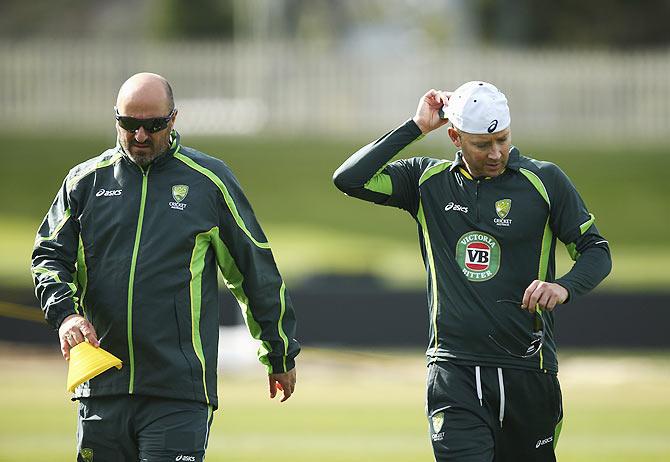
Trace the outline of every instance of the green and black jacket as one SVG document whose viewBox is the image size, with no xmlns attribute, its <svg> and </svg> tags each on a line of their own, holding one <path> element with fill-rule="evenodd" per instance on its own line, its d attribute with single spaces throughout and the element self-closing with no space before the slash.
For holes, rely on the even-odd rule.
<svg viewBox="0 0 670 462">
<path fill-rule="evenodd" d="M 228 287 L 237 299 L 252 336 L 260 341 L 259 358 L 271 373 L 286 372 L 294 367 L 294 359 L 300 348 L 295 338 L 295 316 L 291 301 L 278 271 L 268 242 L 236 178 L 222 161 L 179 144 L 179 135 L 173 131 L 172 147 L 144 170 L 134 164 L 119 145 L 71 169 L 37 234 L 32 263 L 36 292 L 49 324 L 57 330 L 65 317 L 75 313 L 82 314 L 92 322 L 103 347 L 124 361 L 122 370 L 111 369 L 76 389 L 75 397 L 136 394 L 201 401 L 217 407 L 217 361 L 219 326 L 219 300 L 217 284 L 217 266 L 221 271 Z"/>
<path fill-rule="evenodd" d="M 556 165 L 522 156 L 516 148 L 511 149 L 506 170 L 495 178 L 471 178 L 458 152 L 454 161 L 418 157 L 387 163 L 398 153 L 422 135 L 418 126 L 411 120 L 356 152 L 335 172 L 334 181 L 337 187 L 348 195 L 380 204 L 405 209 L 416 220 L 423 259 L 427 273 L 430 337 L 427 353 L 429 360 L 449 360 L 466 364 L 527 369 L 556 373 L 558 369 L 554 336 L 554 316 L 552 312 L 543 313 L 545 324 L 545 344 L 540 354 L 530 358 L 517 358 L 505 352 L 490 339 L 489 334 L 514 353 L 523 354 L 528 346 L 533 328 L 533 315 L 519 308 L 525 289 L 535 279 L 558 282 L 569 291 L 569 300 L 592 289 L 609 273 L 611 266 L 609 246 L 594 224 L 594 216 L 589 213 L 572 183 Z M 555 251 L 557 239 L 565 243 L 575 263 L 567 274 L 557 279 L 555 273 Z M 497 300 L 519 301 L 517 305 Z"/>
</svg>

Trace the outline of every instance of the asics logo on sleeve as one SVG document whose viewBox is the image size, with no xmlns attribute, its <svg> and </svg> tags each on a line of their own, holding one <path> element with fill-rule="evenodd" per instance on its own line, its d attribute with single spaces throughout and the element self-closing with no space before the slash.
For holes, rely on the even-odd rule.
<svg viewBox="0 0 670 462">
<path fill-rule="evenodd" d="M 122 195 L 122 191 L 121 189 L 115 190 L 109 190 L 101 189 L 96 192 L 96 197 L 100 197 L 102 196 L 106 197 L 115 196 L 120 196 Z"/>
<path fill-rule="evenodd" d="M 458 211 L 464 213 L 468 213 L 468 207 L 457 204 L 454 203 L 454 202 L 450 202 L 445 206 L 444 210 L 447 211 L 453 210 L 454 211 Z"/>
</svg>

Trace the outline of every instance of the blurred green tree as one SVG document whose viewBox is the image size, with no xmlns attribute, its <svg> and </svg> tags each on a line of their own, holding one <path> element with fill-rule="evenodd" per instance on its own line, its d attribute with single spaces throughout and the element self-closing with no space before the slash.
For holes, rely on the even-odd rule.
<svg viewBox="0 0 670 462">
<path fill-rule="evenodd" d="M 232 39 L 234 32 L 234 1 L 230 0 L 151 0 L 152 6 L 150 10 L 154 12 L 151 16 L 151 29 L 153 37 L 163 39 Z"/>
<path fill-rule="evenodd" d="M 666 26 L 670 13 L 670 0 L 558 0 L 548 1 L 526 0 L 331 0 L 116 0 L 111 2 L 106 0 L 0 0 L 0 39 L 20 40 L 36 38 L 122 38 L 192 39 L 323 40 L 338 42 L 360 38 L 362 29 L 370 36 L 388 30 L 398 33 L 415 30 L 442 46 L 459 36 L 466 37 L 467 44 L 476 46 L 480 42 L 492 45 L 514 46 L 575 47 L 629 49 L 667 46 L 670 42 L 670 27 Z"/>
<path fill-rule="evenodd" d="M 629 49 L 667 46 L 670 42 L 670 29 L 667 25 L 667 21 L 670 16 L 670 0 L 562 0 L 548 1 L 526 0 L 508 0 L 504 2 L 493 0 L 478 0 L 473 6 L 480 23 L 481 39 L 490 44 L 543 46 L 558 47 L 575 47 Z"/>
</svg>

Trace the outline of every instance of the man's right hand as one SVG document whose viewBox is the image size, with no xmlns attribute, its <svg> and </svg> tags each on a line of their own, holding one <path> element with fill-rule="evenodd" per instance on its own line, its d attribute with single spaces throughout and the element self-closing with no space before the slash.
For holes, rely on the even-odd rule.
<svg viewBox="0 0 670 462">
<path fill-rule="evenodd" d="M 270 398 L 273 399 L 277 394 L 277 390 L 283 391 L 283 397 L 280 402 L 286 401 L 294 393 L 296 384 L 296 369 L 295 367 L 288 372 L 282 373 L 269 374 L 269 382 Z"/>
<path fill-rule="evenodd" d="M 65 359 L 69 361 L 69 352 L 71 348 L 87 339 L 89 343 L 95 347 L 99 347 L 99 342 L 94 327 L 87 319 L 82 316 L 77 314 L 73 314 L 64 319 L 58 331 L 60 342 L 61 351 Z"/>
<path fill-rule="evenodd" d="M 448 123 L 448 120 L 440 118 L 439 112 L 443 105 L 447 104 L 451 92 L 440 91 L 431 89 L 421 97 L 413 120 L 421 130 L 424 135 L 431 131 Z"/>
</svg>

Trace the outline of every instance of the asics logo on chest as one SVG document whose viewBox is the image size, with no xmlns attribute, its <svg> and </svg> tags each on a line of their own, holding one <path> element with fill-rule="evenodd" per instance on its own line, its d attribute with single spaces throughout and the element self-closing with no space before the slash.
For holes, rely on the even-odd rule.
<svg viewBox="0 0 670 462">
<path fill-rule="evenodd" d="M 121 196 L 122 194 L 122 189 L 114 190 L 107 190 L 103 188 L 96 192 L 96 197 L 104 197 Z"/>
<path fill-rule="evenodd" d="M 445 211 L 456 211 L 468 214 L 468 207 L 457 204 L 453 202 L 449 202 L 444 208 Z"/>
</svg>

